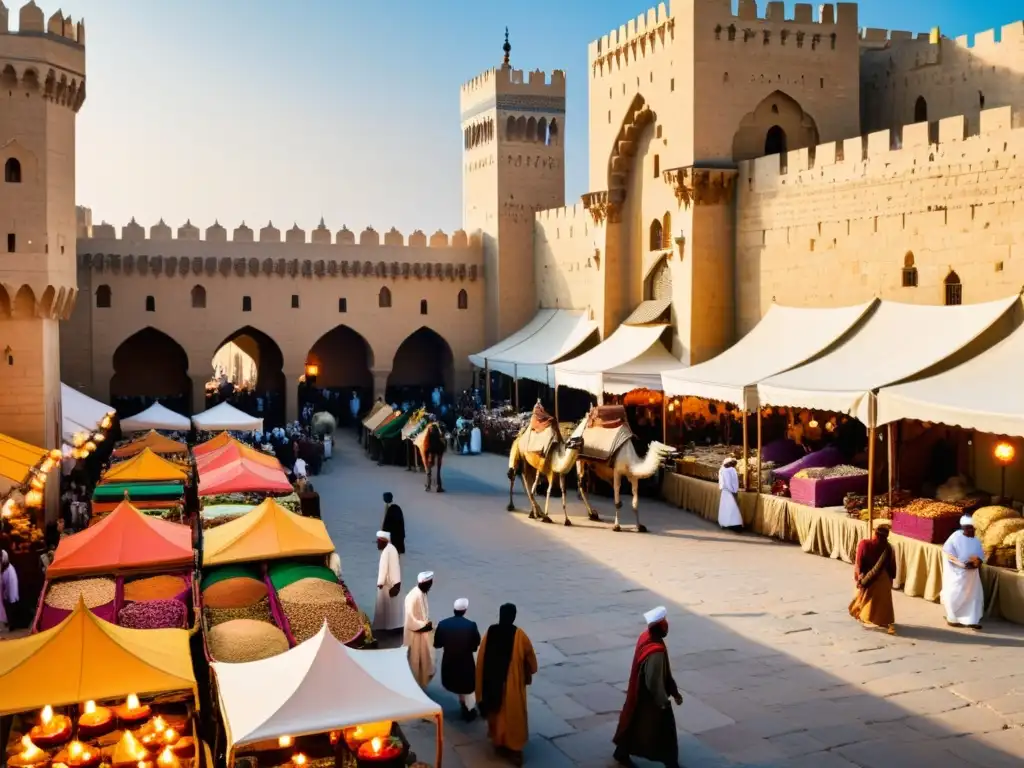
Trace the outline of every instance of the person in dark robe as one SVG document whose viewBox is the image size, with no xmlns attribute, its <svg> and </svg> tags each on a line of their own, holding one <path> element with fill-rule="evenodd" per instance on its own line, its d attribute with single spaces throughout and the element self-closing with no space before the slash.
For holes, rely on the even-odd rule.
<svg viewBox="0 0 1024 768">
<path fill-rule="evenodd" d="M 393 494 L 389 492 L 384 492 L 383 497 L 385 504 L 385 512 L 381 530 L 385 531 L 391 535 L 391 542 L 397 550 L 400 556 L 405 554 L 405 532 L 404 515 L 400 506 L 393 503 Z"/>
<path fill-rule="evenodd" d="M 477 658 L 476 675 L 476 695 L 480 713 L 487 719 L 489 737 L 496 751 L 518 767 L 523 764 L 522 752 L 528 740 L 527 689 L 538 669 L 537 658 L 531 642 L 526 633 L 515 625 L 517 610 L 515 604 L 503 604 L 499 610 L 499 623 L 490 626 L 481 643 Z"/>
<path fill-rule="evenodd" d="M 477 714 L 475 706 L 475 662 L 474 655 L 481 643 L 481 637 L 476 623 L 465 617 L 470 602 L 465 598 L 460 598 L 454 602 L 454 615 L 439 622 L 436 628 L 434 638 L 434 648 L 443 650 L 441 665 L 441 683 L 446 690 L 457 695 L 460 704 L 463 720 L 470 722 L 476 718 Z"/>
<path fill-rule="evenodd" d="M 661 763 L 670 768 L 678 768 L 678 742 L 674 714 L 670 704 L 682 705 L 682 697 L 671 674 L 667 650 L 664 640 L 668 632 L 667 612 L 664 607 L 658 607 L 644 614 L 648 626 L 638 639 L 631 668 L 626 698 L 613 741 L 615 745 L 614 758 L 620 765 L 633 766 L 632 755 Z"/>
<path fill-rule="evenodd" d="M 849 614 L 868 628 L 884 628 L 891 634 L 895 634 L 895 621 L 892 591 L 897 572 L 894 552 L 888 541 L 890 529 L 888 524 L 881 524 L 876 528 L 873 537 L 859 541 L 856 553 L 854 576 L 857 591 L 849 607 Z"/>
</svg>

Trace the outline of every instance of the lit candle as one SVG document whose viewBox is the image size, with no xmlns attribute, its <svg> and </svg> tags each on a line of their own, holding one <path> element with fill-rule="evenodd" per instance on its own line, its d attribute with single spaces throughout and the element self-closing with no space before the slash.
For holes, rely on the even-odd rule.
<svg viewBox="0 0 1024 768">
<path fill-rule="evenodd" d="M 280 748 L 286 748 L 292 746 L 293 740 L 291 736 L 286 735 L 279 737 L 278 742 Z"/>
<path fill-rule="evenodd" d="M 161 753 L 157 761 L 159 766 L 162 768 L 179 768 L 180 764 L 179 760 L 173 753 L 169 747 L 166 747 Z"/>
<path fill-rule="evenodd" d="M 41 712 L 41 722 L 45 729 L 51 724 L 54 715 L 52 707 L 49 705 L 45 705 Z"/>
<path fill-rule="evenodd" d="M 153 720 L 151 724 L 154 732 L 158 733 L 162 733 L 167 727 L 166 723 L 161 716 L 156 716 Z"/>
<path fill-rule="evenodd" d="M 170 746 L 174 744 L 179 738 L 179 736 L 175 730 L 171 728 L 167 728 L 163 733 L 162 737 L 164 744 Z"/>
<path fill-rule="evenodd" d="M 25 735 L 22 739 L 21 742 L 23 749 L 20 756 L 23 762 L 34 762 L 45 753 L 37 747 L 32 741 L 29 735 Z"/>
<path fill-rule="evenodd" d="M 380 754 L 382 746 L 382 740 L 378 737 L 374 737 L 371 741 L 371 748 L 374 754 Z"/>
<path fill-rule="evenodd" d="M 82 757 L 84 749 L 84 745 L 80 742 L 76 740 L 71 743 L 68 748 L 69 757 L 74 761 Z"/>
<path fill-rule="evenodd" d="M 293 756 L 292 761 L 295 766 L 303 766 L 307 763 L 307 759 L 305 755 L 301 753 L 298 753 Z"/>
<path fill-rule="evenodd" d="M 96 702 L 91 700 L 86 702 L 84 710 L 85 714 L 94 714 L 96 711 Z"/>
<path fill-rule="evenodd" d="M 140 703 L 139 699 L 137 695 L 133 693 L 127 696 L 126 703 L 127 709 L 132 711 L 140 709 Z"/>
</svg>

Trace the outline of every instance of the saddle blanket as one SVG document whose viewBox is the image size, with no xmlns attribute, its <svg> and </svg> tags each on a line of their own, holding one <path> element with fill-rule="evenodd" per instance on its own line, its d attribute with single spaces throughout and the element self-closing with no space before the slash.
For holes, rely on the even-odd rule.
<svg viewBox="0 0 1024 768">
<path fill-rule="evenodd" d="M 558 441 L 559 434 L 554 424 L 551 424 L 541 431 L 535 431 L 531 428 L 526 429 L 519 438 L 519 447 L 521 452 L 537 454 L 545 456 Z"/>
<path fill-rule="evenodd" d="M 602 409 L 595 408 L 588 417 L 581 422 L 574 431 L 572 437 L 582 438 L 583 445 L 579 457 L 604 462 L 609 461 L 624 444 L 633 438 L 633 434 L 625 419 L 624 408 L 621 418 L 602 419 L 594 419 L 594 412 Z M 608 424 L 616 426 L 592 426 L 595 421 L 599 424 Z M 609 409 L 619 407 L 612 405 Z"/>
<path fill-rule="evenodd" d="M 364 421 L 364 426 L 372 432 L 377 430 L 381 426 L 389 420 L 394 417 L 395 413 L 390 407 L 386 406 L 378 410 Z"/>
<path fill-rule="evenodd" d="M 388 408 L 383 402 L 376 402 L 367 415 L 363 418 L 362 424 L 364 427 L 369 428 L 371 423 L 374 419 L 383 409 Z"/>
<path fill-rule="evenodd" d="M 401 436 L 402 440 L 409 440 L 414 438 L 427 424 L 427 420 L 424 416 L 418 419 L 412 417 L 403 427 L 401 431 Z"/>
</svg>

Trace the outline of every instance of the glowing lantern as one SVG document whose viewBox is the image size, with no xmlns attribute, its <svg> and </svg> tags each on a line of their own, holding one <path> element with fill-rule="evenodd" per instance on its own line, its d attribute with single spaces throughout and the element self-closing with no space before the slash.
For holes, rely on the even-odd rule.
<svg viewBox="0 0 1024 768">
<path fill-rule="evenodd" d="M 1001 442 L 995 446 L 994 453 L 995 459 L 1004 464 L 1010 463 L 1014 458 L 1015 454 L 1015 450 L 1012 444 L 1005 442 Z"/>
<path fill-rule="evenodd" d="M 293 740 L 291 736 L 286 735 L 279 737 L 278 742 L 280 748 L 286 748 L 292 746 Z"/>
</svg>

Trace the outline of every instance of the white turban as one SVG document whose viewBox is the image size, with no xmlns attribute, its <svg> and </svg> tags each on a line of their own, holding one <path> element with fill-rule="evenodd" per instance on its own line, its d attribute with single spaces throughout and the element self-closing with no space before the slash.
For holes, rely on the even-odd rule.
<svg viewBox="0 0 1024 768">
<path fill-rule="evenodd" d="M 417 579 L 417 583 L 421 584 L 432 580 L 434 576 L 434 572 L 430 571 L 419 572 Z"/>
<path fill-rule="evenodd" d="M 376 533 L 376 538 L 380 540 L 385 540 L 391 542 L 391 533 L 381 530 Z"/>
<path fill-rule="evenodd" d="M 454 611 L 467 611 L 469 606 L 469 601 L 465 598 L 460 598 L 454 601 Z"/>
<path fill-rule="evenodd" d="M 666 619 L 667 615 L 667 609 L 663 606 L 658 606 L 644 614 L 644 618 L 648 626 L 658 623 Z"/>
<path fill-rule="evenodd" d="M 974 527 L 972 516 L 968 515 L 963 515 L 960 519 L 959 523 L 961 527 Z"/>
</svg>

